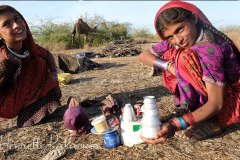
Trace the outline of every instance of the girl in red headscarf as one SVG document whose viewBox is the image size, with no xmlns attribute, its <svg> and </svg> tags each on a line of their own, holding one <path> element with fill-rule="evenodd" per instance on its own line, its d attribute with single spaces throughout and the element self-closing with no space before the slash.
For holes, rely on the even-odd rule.
<svg viewBox="0 0 240 160">
<path fill-rule="evenodd" d="M 163 85 L 174 94 L 176 107 L 180 107 L 185 109 L 186 113 L 178 117 L 173 118 L 163 125 L 158 133 L 158 138 L 153 140 L 142 137 L 145 142 L 152 143 L 157 143 L 162 142 L 174 132 L 181 136 L 185 136 L 200 139 L 204 139 L 222 133 L 222 129 L 232 124 L 240 122 L 240 85 L 239 81 L 240 75 L 240 56 L 238 48 L 235 45 L 228 37 L 214 27 L 200 10 L 194 5 L 186 2 L 178 1 L 171 1 L 166 4 L 157 12 L 155 20 L 155 27 L 158 34 L 162 40 L 160 43 L 154 45 L 148 50 L 141 53 L 139 57 L 142 62 L 150 66 L 159 68 L 163 70 Z M 184 134 L 179 130 L 185 130 Z"/>
<path fill-rule="evenodd" d="M 20 127 L 33 125 L 37 123 L 45 117 L 54 112 L 58 106 L 60 106 L 59 100 L 61 96 L 61 92 L 57 83 L 56 68 L 52 54 L 50 52 L 39 46 L 35 43 L 26 22 L 21 14 L 11 6 L 1 5 L 0 8 L 0 118 L 13 118 L 18 115 L 17 124 Z"/>
</svg>

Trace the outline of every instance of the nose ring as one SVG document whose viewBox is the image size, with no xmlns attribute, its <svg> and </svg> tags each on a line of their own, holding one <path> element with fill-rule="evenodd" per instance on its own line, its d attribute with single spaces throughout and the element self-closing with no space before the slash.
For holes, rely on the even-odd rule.
<svg viewBox="0 0 240 160">
<path fill-rule="evenodd" d="M 175 50 L 176 49 L 177 49 L 181 48 L 177 45 L 174 45 Z"/>
</svg>

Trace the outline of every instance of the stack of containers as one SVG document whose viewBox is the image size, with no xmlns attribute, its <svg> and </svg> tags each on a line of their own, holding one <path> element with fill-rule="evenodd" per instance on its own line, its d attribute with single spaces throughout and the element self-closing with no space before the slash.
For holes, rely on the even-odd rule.
<svg viewBox="0 0 240 160">
<path fill-rule="evenodd" d="M 146 138 L 154 139 L 157 138 L 157 132 L 158 130 L 159 132 L 161 123 L 159 119 L 159 112 L 157 107 L 157 103 L 155 97 L 156 96 L 145 96 L 143 101 L 143 105 L 141 109 L 142 109 L 143 115 L 141 122 L 142 127 L 141 130 L 141 135 Z"/>
</svg>

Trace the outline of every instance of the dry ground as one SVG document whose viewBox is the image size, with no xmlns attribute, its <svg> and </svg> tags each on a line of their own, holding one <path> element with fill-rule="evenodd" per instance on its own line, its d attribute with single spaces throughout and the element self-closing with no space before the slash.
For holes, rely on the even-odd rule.
<svg viewBox="0 0 240 160">
<path fill-rule="evenodd" d="M 223 135 L 207 140 L 202 141 L 188 140 L 174 137 L 169 139 L 164 144 L 152 145 L 144 144 L 136 145 L 132 148 L 124 146 L 120 146 L 113 149 L 108 149 L 104 148 L 103 137 L 89 133 L 83 136 L 70 138 L 68 132 L 64 127 L 62 119 L 66 106 L 66 98 L 71 95 L 83 100 L 87 99 L 101 101 L 110 93 L 120 98 L 125 103 L 135 103 L 142 100 L 145 95 L 155 95 L 157 99 L 160 111 L 162 117 L 172 113 L 173 109 L 173 104 L 172 97 L 167 90 L 162 87 L 160 77 L 150 77 L 150 69 L 139 62 L 137 57 L 123 57 L 121 58 L 100 58 L 92 60 L 102 64 L 102 68 L 98 70 L 93 70 L 73 75 L 74 79 L 71 83 L 62 87 L 63 96 L 61 100 L 62 104 L 61 108 L 54 113 L 53 116 L 41 124 L 27 128 L 16 128 L 16 123 L 15 119 L 0 122 L 0 159 L 21 159 L 25 160 L 30 159 L 38 159 L 45 156 L 48 152 L 54 149 L 58 146 L 64 147 L 67 151 L 66 155 L 61 159 L 100 159 L 104 160 L 109 159 L 113 160 L 124 159 L 177 159 L 199 159 L 211 159 L 234 160 L 240 159 L 240 126 L 236 125 L 228 128 L 224 131 Z M 93 105 L 87 108 L 88 115 L 91 117 L 101 114 L 97 105 Z"/>
</svg>

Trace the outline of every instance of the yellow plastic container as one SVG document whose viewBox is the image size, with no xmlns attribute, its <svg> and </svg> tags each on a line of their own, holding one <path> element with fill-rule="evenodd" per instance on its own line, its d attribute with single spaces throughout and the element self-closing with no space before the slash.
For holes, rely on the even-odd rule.
<svg viewBox="0 0 240 160">
<path fill-rule="evenodd" d="M 69 83 L 73 78 L 71 74 L 69 73 L 59 73 L 58 76 L 58 80 L 61 86 L 62 85 L 64 84 L 65 85 Z"/>
<path fill-rule="evenodd" d="M 94 119 L 91 123 L 94 127 L 96 131 L 100 133 L 105 132 L 108 128 L 108 126 L 106 121 L 106 117 L 103 115 L 100 116 Z"/>
</svg>

